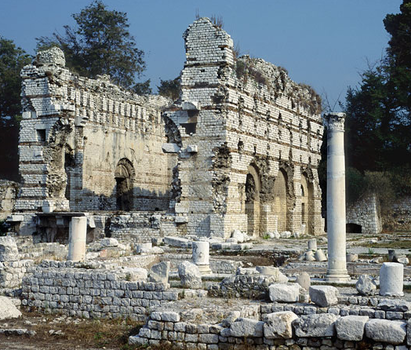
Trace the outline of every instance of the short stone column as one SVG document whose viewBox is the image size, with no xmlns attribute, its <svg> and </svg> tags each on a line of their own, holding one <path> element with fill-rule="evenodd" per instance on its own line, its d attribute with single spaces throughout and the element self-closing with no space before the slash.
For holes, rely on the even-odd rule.
<svg viewBox="0 0 411 350">
<path fill-rule="evenodd" d="M 327 126 L 327 225 L 328 247 L 328 268 L 326 278 L 327 281 L 331 281 L 340 282 L 350 280 L 347 270 L 346 261 L 346 213 L 345 190 L 345 167 L 344 144 L 344 129 L 345 113 L 332 113 L 324 116 L 325 125 Z"/>
<path fill-rule="evenodd" d="M 308 250 L 316 251 L 317 249 L 317 241 L 314 237 L 313 239 L 308 240 Z"/>
<path fill-rule="evenodd" d="M 69 227 L 69 244 L 68 255 L 67 260 L 76 261 L 85 261 L 86 247 L 87 225 L 87 217 L 83 216 L 84 217 L 72 217 Z"/>
<path fill-rule="evenodd" d="M 380 295 L 385 296 L 404 296 L 403 289 L 403 282 L 404 268 L 403 264 L 391 262 L 387 262 L 382 265 L 380 272 Z"/>
<path fill-rule="evenodd" d="M 209 266 L 209 242 L 203 241 L 193 241 L 193 247 L 192 256 L 194 264 L 197 265 L 202 275 L 203 274 L 210 274 L 211 270 Z"/>
</svg>

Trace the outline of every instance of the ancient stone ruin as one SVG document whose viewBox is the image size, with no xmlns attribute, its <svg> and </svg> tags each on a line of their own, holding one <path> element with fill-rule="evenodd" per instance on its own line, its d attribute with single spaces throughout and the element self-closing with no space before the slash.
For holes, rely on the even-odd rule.
<svg viewBox="0 0 411 350">
<path fill-rule="evenodd" d="M 328 240 L 324 235 L 324 220 L 321 214 L 321 192 L 318 176 L 323 129 L 320 98 L 310 87 L 292 82 L 284 68 L 247 56 L 235 57 L 232 40 L 226 32 L 207 18 L 199 18 L 184 33 L 186 60 L 181 75 L 181 96 L 175 102 L 159 96 L 139 96 L 123 90 L 111 83 L 108 76 L 91 79 L 80 77 L 67 69 L 62 51 L 56 48 L 39 52 L 33 64 L 24 68 L 22 93 L 23 113 L 19 148 L 22 183 L 4 186 L 2 204 L 11 226 L 8 236 L 0 237 L 0 293 L 10 298 L 0 297 L 0 316 L 22 317 L 14 305 L 21 306 L 24 318 L 31 311 L 79 319 L 124 318 L 141 322 L 139 331 L 128 338 L 131 346 L 169 345 L 181 349 L 343 349 L 407 349 L 411 344 L 411 297 L 407 291 L 410 282 L 407 251 L 381 248 L 375 253 L 369 247 L 370 239 L 361 235 L 346 236 L 343 137 L 344 115 L 332 113 L 324 117 L 328 130 Z M 15 332 L 35 337 L 30 323 L 25 323 L 26 329 L 17 331 L 0 324 L 0 337 Z"/>
<path fill-rule="evenodd" d="M 234 230 L 246 231 L 250 236 L 262 237 L 268 233 L 286 231 L 318 235 L 324 232 L 317 169 L 319 163 L 323 129 L 320 113 L 320 98 L 310 87 L 293 83 L 284 70 L 262 60 L 248 57 L 234 58 L 233 39 L 224 31 L 204 17 L 192 24 L 184 34 L 187 59 L 181 77 L 181 98 L 173 102 L 159 96 L 138 96 L 122 90 L 110 82 L 109 77 L 90 79 L 77 76 L 66 69 L 64 55 L 56 48 L 38 54 L 36 60 L 22 71 L 23 83 L 23 117 L 20 140 L 20 170 L 23 180 L 14 210 L 25 215 L 20 227 L 20 234 L 32 233 L 34 227 L 48 240 L 60 239 L 69 218 L 81 212 L 94 217 L 95 229 L 102 231 L 107 225 L 108 211 L 139 212 L 131 221 L 146 220 L 143 213 L 152 212 L 161 229 L 175 235 L 186 234 L 207 237 L 229 237 Z"/>
</svg>

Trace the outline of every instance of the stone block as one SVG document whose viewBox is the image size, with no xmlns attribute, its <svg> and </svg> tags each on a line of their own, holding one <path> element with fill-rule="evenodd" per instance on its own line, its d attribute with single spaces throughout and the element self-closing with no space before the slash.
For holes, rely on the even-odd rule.
<svg viewBox="0 0 411 350">
<path fill-rule="evenodd" d="M 331 337 L 335 335 L 335 322 L 340 316 L 325 313 L 321 314 L 303 315 L 294 321 L 293 326 L 297 337 Z"/>
<path fill-rule="evenodd" d="M 264 333 L 264 337 L 267 339 L 292 339 L 292 322 L 299 317 L 294 313 L 290 311 L 285 311 L 283 312 L 277 312 L 268 314 L 265 318 L 265 322 L 263 327 Z"/>
<path fill-rule="evenodd" d="M 149 282 L 162 283 L 168 283 L 169 274 L 170 268 L 170 262 L 168 261 L 164 261 L 159 263 L 152 266 L 149 273 Z"/>
<path fill-rule="evenodd" d="M 369 318 L 368 316 L 345 316 L 338 319 L 335 324 L 338 339 L 349 341 L 361 341 L 363 338 L 365 325 Z"/>
<path fill-rule="evenodd" d="M 299 298 L 300 287 L 299 284 L 283 284 L 277 283 L 279 284 L 273 284 L 269 286 L 269 296 L 271 301 L 276 302 L 298 302 Z"/>
<path fill-rule="evenodd" d="M 313 302 L 318 305 L 322 307 L 326 307 L 337 304 L 338 302 L 338 296 L 339 294 L 338 289 L 332 286 L 311 286 L 309 289 L 309 294 L 312 301 Z"/>
<path fill-rule="evenodd" d="M 199 270 L 198 266 L 190 262 L 186 261 L 184 261 L 178 265 L 178 273 L 183 287 L 192 288 L 196 289 L 197 288 L 202 288 L 202 283 L 200 270 Z"/>
<path fill-rule="evenodd" d="M 2 296 L 0 296 L 0 320 L 11 319 L 18 318 L 22 316 L 21 312 L 20 312 L 9 298 Z"/>
<path fill-rule="evenodd" d="M 367 275 L 361 275 L 358 280 L 356 284 L 356 288 L 359 293 L 359 294 L 368 296 L 373 295 L 376 293 L 377 285 L 375 281 L 371 276 Z"/>
<path fill-rule="evenodd" d="M 400 344 L 404 342 L 406 335 L 406 323 L 401 321 L 394 321 L 379 319 L 371 319 L 366 323 L 365 328 L 366 336 L 374 341 L 387 343 L 394 344 Z"/>
<path fill-rule="evenodd" d="M 310 276 L 307 272 L 303 272 L 298 275 L 297 274 L 296 280 L 296 284 L 297 282 L 300 286 L 306 290 L 309 290 L 309 288 L 311 284 Z"/>
<path fill-rule="evenodd" d="M 263 337 L 263 328 L 264 322 L 251 319 L 243 318 L 238 318 L 235 322 L 231 323 L 230 330 L 230 335 L 233 337 Z"/>
<path fill-rule="evenodd" d="M 19 255 L 17 246 L 14 238 L 9 236 L 2 236 L 4 237 L 0 237 L 0 262 L 4 262 L 17 261 L 19 260 Z"/>
</svg>

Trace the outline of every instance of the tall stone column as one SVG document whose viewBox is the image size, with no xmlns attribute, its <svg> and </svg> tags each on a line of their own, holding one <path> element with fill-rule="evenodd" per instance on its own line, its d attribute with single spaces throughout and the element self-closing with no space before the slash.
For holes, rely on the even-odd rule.
<svg viewBox="0 0 411 350">
<path fill-rule="evenodd" d="M 328 268 L 326 278 L 327 281 L 343 282 L 350 279 L 347 271 L 346 260 L 346 222 L 345 179 L 344 133 L 344 129 L 345 113 L 333 113 L 324 116 L 324 120 L 327 127 L 327 225 L 328 247 Z"/>
</svg>

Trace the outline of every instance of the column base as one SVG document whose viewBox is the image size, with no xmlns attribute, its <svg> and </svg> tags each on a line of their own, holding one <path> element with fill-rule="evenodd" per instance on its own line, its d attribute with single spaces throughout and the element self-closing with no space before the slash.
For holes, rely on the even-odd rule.
<svg viewBox="0 0 411 350">
<path fill-rule="evenodd" d="M 204 275 L 212 274 L 212 270 L 210 269 L 209 265 L 197 265 L 197 267 L 198 267 L 201 274 Z"/>
<path fill-rule="evenodd" d="M 350 280 L 351 279 L 346 270 L 344 271 L 327 271 L 327 274 L 325 278 L 326 281 L 335 282 L 346 282 Z"/>
</svg>

